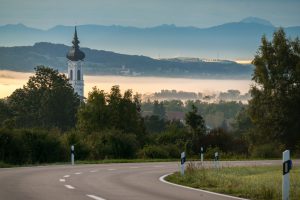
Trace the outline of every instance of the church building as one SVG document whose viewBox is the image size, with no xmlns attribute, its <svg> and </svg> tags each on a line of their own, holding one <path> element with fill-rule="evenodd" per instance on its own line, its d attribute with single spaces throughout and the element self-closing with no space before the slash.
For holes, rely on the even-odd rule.
<svg viewBox="0 0 300 200">
<path fill-rule="evenodd" d="M 77 31 L 75 26 L 75 30 L 74 37 L 72 42 L 73 46 L 69 51 L 66 56 L 68 60 L 68 75 L 69 81 L 72 86 L 74 89 L 75 93 L 77 93 L 80 97 L 82 100 L 84 97 L 84 86 L 83 73 L 82 69 L 84 64 L 83 61 L 85 57 L 85 55 L 79 48 L 79 43 L 80 43 L 77 36 Z"/>
</svg>

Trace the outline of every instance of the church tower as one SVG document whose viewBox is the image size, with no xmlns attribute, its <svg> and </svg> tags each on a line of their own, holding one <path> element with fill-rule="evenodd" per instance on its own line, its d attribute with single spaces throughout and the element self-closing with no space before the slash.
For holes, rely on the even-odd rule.
<svg viewBox="0 0 300 200">
<path fill-rule="evenodd" d="M 84 97 L 84 89 L 83 70 L 82 72 L 83 64 L 83 59 L 85 58 L 85 54 L 79 49 L 79 42 L 77 35 L 76 25 L 75 30 L 74 37 L 72 42 L 73 46 L 72 47 L 69 51 L 66 56 L 68 60 L 68 74 L 69 82 L 73 87 L 75 92 L 83 99 Z"/>
</svg>

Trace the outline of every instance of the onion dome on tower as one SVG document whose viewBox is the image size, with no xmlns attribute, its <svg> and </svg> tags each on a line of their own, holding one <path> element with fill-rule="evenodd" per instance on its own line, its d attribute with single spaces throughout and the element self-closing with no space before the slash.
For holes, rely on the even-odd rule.
<svg viewBox="0 0 300 200">
<path fill-rule="evenodd" d="M 85 54 L 79 49 L 79 45 L 78 44 L 80 43 L 78 39 L 77 34 L 76 25 L 75 27 L 75 31 L 73 41 L 72 40 L 73 45 L 71 49 L 69 51 L 66 56 L 69 60 L 73 61 L 77 61 L 82 60 L 85 58 Z"/>
</svg>

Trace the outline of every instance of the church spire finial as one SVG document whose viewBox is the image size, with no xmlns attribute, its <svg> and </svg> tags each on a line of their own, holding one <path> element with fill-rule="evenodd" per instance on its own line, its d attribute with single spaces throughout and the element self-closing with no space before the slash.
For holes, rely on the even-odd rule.
<svg viewBox="0 0 300 200">
<path fill-rule="evenodd" d="M 72 47 L 69 51 L 67 55 L 67 58 L 70 60 L 74 61 L 83 60 L 85 58 L 85 54 L 79 49 L 79 43 L 80 43 L 78 39 L 77 32 L 77 27 L 75 26 L 74 36 L 72 42 L 73 46 Z"/>
<path fill-rule="evenodd" d="M 77 48 L 79 48 L 79 45 L 78 44 L 80 43 L 78 39 L 77 33 L 77 29 L 75 25 L 75 28 L 74 37 L 72 42 L 74 47 Z"/>
</svg>

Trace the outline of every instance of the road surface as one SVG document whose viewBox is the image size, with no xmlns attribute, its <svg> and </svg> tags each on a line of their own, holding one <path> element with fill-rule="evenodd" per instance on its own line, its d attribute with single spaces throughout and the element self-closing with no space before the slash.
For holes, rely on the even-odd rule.
<svg viewBox="0 0 300 200">
<path fill-rule="evenodd" d="M 137 163 L 115 164 L 81 165 L 70 166 L 65 165 L 33 167 L 7 168 L 0 169 L 0 199 L 3 200 L 95 200 L 197 200 L 221 200 L 236 199 L 231 197 L 193 190 L 176 186 L 163 182 L 161 177 L 166 174 L 178 171 L 179 167 L 179 163 L 171 162 L 166 162 L 162 163 Z M 250 165 L 272 165 L 276 164 L 281 165 L 281 160 L 275 161 L 248 161 L 220 162 L 225 166 Z M 292 163 L 299 165 L 299 161 Z"/>
</svg>

